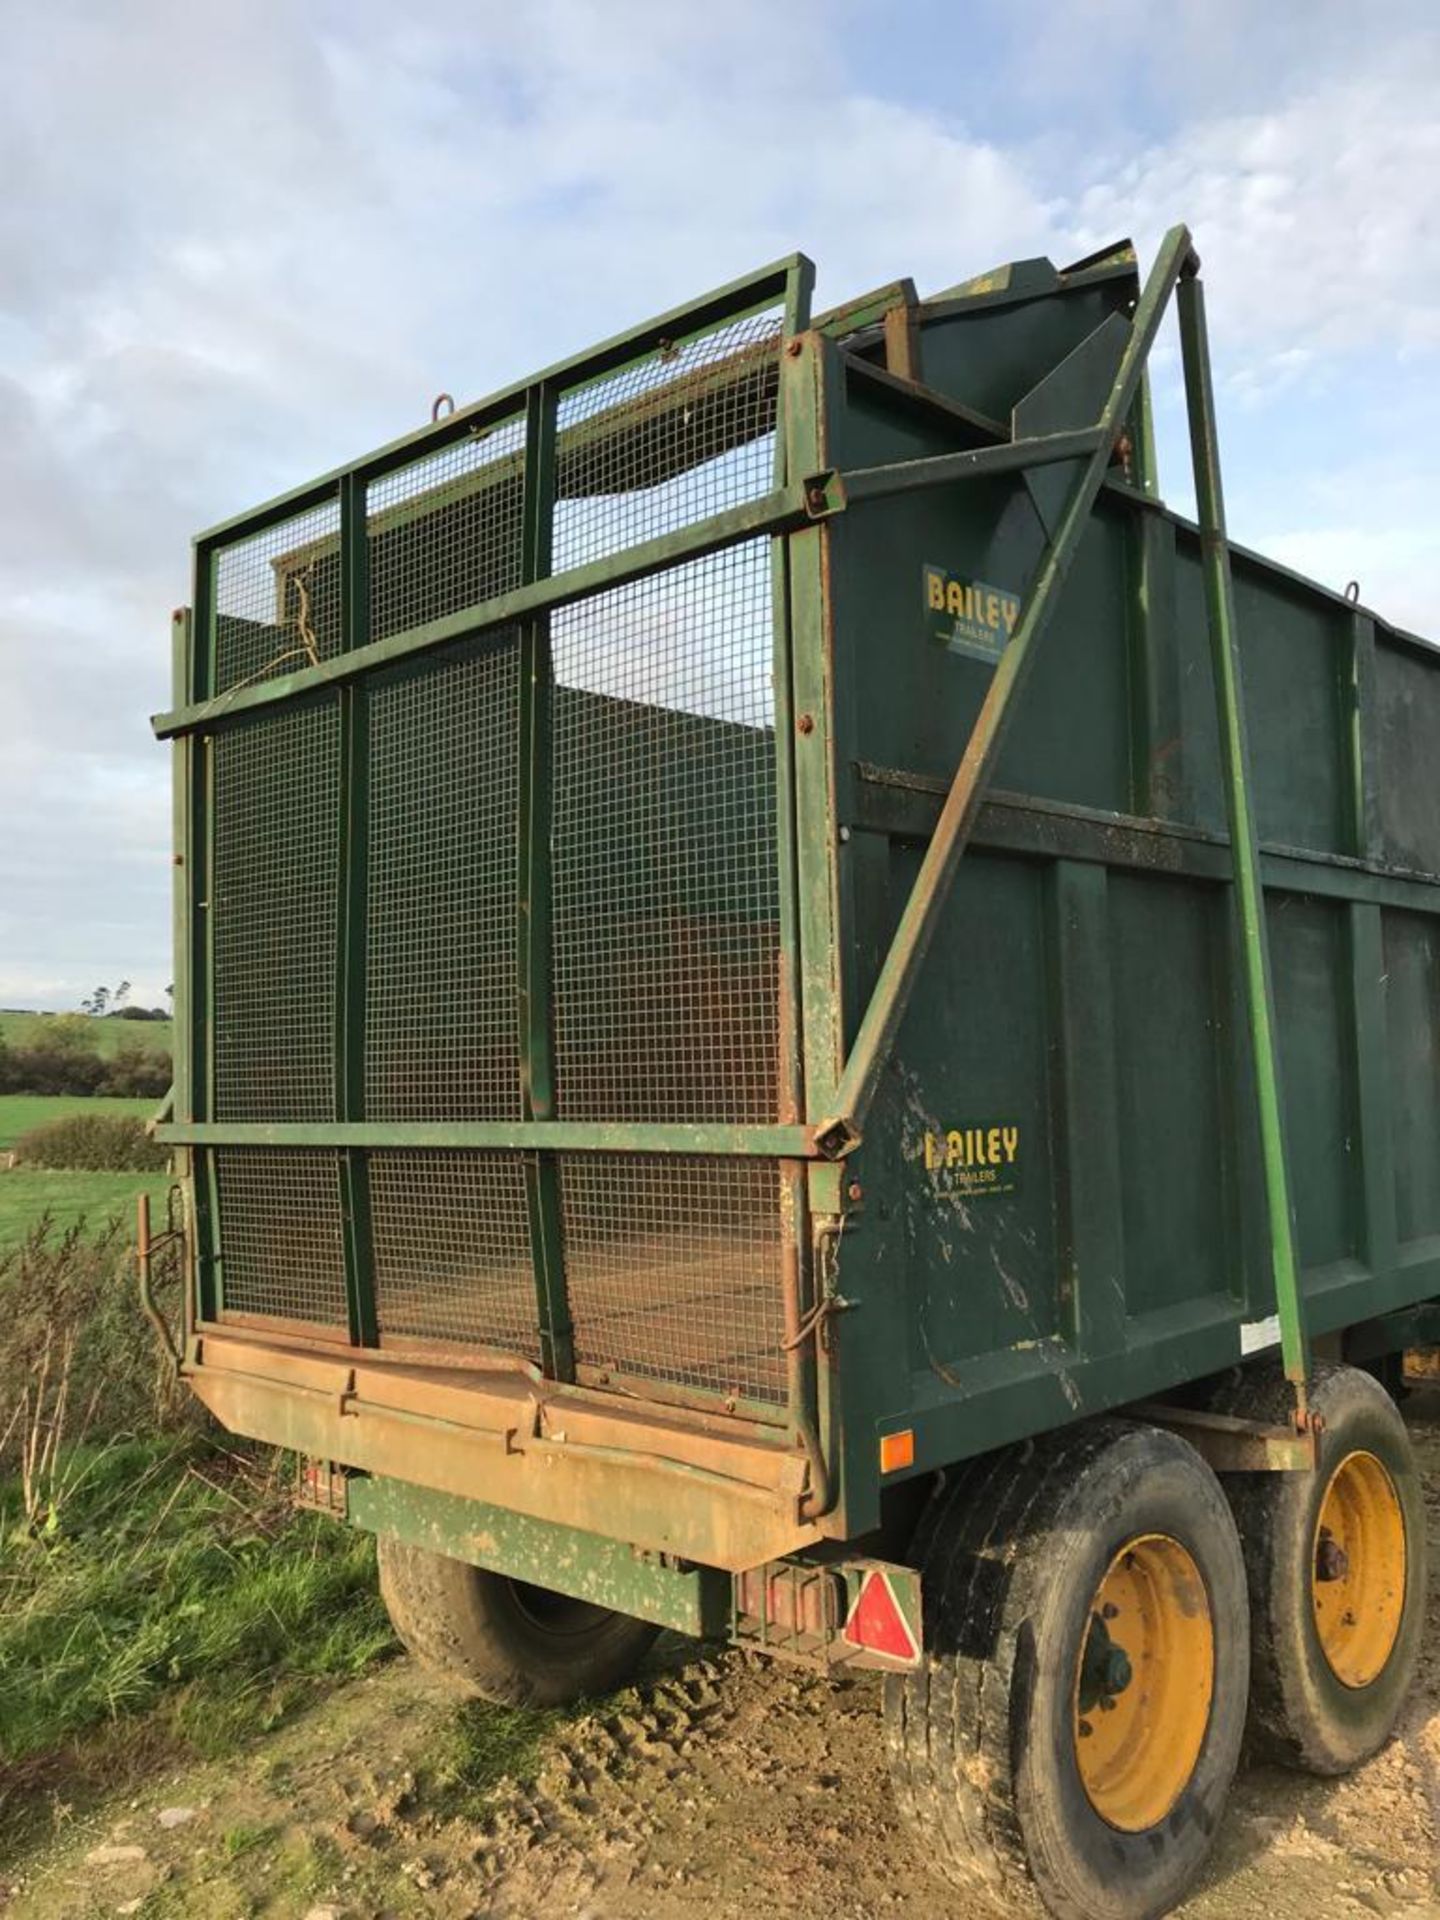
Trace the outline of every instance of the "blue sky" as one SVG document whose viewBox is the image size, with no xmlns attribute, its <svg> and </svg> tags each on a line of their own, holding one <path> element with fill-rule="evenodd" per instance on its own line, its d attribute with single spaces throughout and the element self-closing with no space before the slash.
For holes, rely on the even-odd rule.
<svg viewBox="0 0 1440 1920">
<path fill-rule="evenodd" d="M 639 0 L 382 4 L 378 1 L 71 0 L 63 9 L 0 0 L 0 744 L 0 1004 L 71 1006 L 98 981 L 128 977 L 152 1000 L 169 977 L 168 771 L 146 717 L 168 702 L 168 610 L 185 598 L 188 537 L 197 529 L 422 422 L 438 389 L 468 399 L 796 246 L 817 259 L 822 301 L 910 272 L 924 293 L 1014 256 L 1073 257 L 1127 232 L 1148 252 L 1173 219 L 1189 220 L 1205 260 L 1232 532 L 1335 586 L 1358 577 L 1366 601 L 1403 625 L 1440 634 L 1440 218 L 1440 26 L 1411 2 L 1023 0 L 876 5 L 740 0 L 701 10 Z M 1188 502 L 1172 348 L 1156 360 L 1166 496 Z"/>
</svg>

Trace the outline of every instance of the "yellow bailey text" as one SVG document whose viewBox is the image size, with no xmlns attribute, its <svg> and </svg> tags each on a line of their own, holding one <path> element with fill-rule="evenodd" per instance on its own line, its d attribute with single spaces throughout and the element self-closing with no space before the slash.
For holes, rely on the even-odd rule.
<svg viewBox="0 0 1440 1920">
<path fill-rule="evenodd" d="M 924 1137 L 923 1156 L 927 1171 L 960 1168 L 1012 1166 L 1016 1161 L 1020 1140 L 1020 1127 L 1009 1125 L 950 1129 L 942 1134 L 927 1132 Z"/>
</svg>

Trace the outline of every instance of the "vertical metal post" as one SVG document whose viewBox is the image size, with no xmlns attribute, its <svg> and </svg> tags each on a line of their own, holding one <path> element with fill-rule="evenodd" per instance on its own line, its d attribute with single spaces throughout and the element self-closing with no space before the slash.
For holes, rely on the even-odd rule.
<svg viewBox="0 0 1440 1920">
<path fill-rule="evenodd" d="M 791 614 L 790 540 L 784 535 L 770 539 L 772 642 L 772 683 L 774 706 L 779 952 L 779 1120 L 798 1121 L 802 1108 L 802 1079 L 800 1057 L 800 912 L 797 868 L 796 777 L 792 680 L 794 650 Z M 790 274 L 782 327 L 781 373 L 777 381 L 775 442 L 771 476 L 776 489 L 785 486 L 792 465 L 787 435 L 787 388 L 783 368 L 796 357 L 785 349 L 798 331 L 808 325 L 813 269 L 801 261 Z"/>
<path fill-rule="evenodd" d="M 1343 653 L 1342 696 L 1344 708 L 1348 774 L 1348 808 L 1349 850 L 1365 861 L 1383 858 L 1383 840 L 1379 808 L 1382 748 L 1376 687 L 1374 620 L 1358 610 L 1347 617 Z"/>
<path fill-rule="evenodd" d="M 338 688 L 340 739 L 339 766 L 340 802 L 337 919 L 338 940 L 335 1027 L 335 1111 L 341 1121 L 364 1119 L 364 1023 L 366 988 L 366 916 L 368 860 L 368 688 L 360 678 Z M 368 1149 L 346 1148 L 340 1157 L 345 1279 L 351 1344 L 370 1347 L 378 1344 Z M 342 649 L 353 652 L 369 638 L 369 595 L 365 481 L 351 472 L 339 482 Z"/>
<path fill-rule="evenodd" d="M 1240 926 L 1244 988 L 1256 1089 L 1272 1270 L 1285 1372 L 1295 1386 L 1298 1418 L 1307 1417 L 1308 1355 L 1284 1142 L 1274 1027 L 1274 1004 L 1242 693 L 1241 670 L 1202 287 L 1194 260 L 1178 287 L 1177 301 L 1200 534 L 1202 562 L 1236 900 Z"/>
<path fill-rule="evenodd" d="M 202 1008 L 205 1000 L 206 948 L 197 913 L 205 865 L 205 771 L 211 758 L 208 737 L 196 734 L 175 740 L 172 782 L 174 883 L 173 890 L 173 1113 L 176 1120 L 187 1121 L 212 1117 L 207 1100 Z M 214 1318 L 218 1307 L 218 1280 L 214 1259 L 213 1150 L 181 1149 L 180 1166 L 193 1176 L 187 1185 L 194 1213 L 188 1223 L 195 1295 L 186 1302 L 187 1323 Z M 199 656 L 208 649 L 209 624 L 203 610 L 210 604 L 208 585 L 209 555 L 196 552 L 195 613 L 179 608 L 172 619 L 172 681 L 176 700 L 193 700 L 201 683 Z M 193 1276 L 187 1272 L 183 1280 L 188 1295 Z"/>
<path fill-rule="evenodd" d="M 214 952 L 210 904 L 213 867 L 214 776 L 215 752 L 212 734 L 194 735 L 188 769 L 188 927 L 186 960 L 189 1000 L 183 1012 L 189 1056 L 189 1096 L 194 1119 L 215 1119 L 215 1065 L 212 1039 L 214 1000 Z M 195 1191 L 197 1266 L 197 1312 L 200 1318 L 216 1319 L 224 1303 L 222 1232 L 215 1150 L 206 1150 L 196 1167 Z M 193 608 L 188 661 L 189 698 L 199 700 L 213 694 L 217 631 L 215 583 L 216 549 L 202 540 L 194 548 Z"/>
<path fill-rule="evenodd" d="M 1154 413 L 1148 369 L 1140 381 L 1132 418 L 1132 436 L 1131 471 L 1133 482 L 1140 490 L 1155 498 L 1159 499 L 1158 456 L 1155 431 Z"/>
<path fill-rule="evenodd" d="M 549 613 L 544 612 L 522 624 L 519 646 L 519 783 L 517 885 L 518 1031 L 522 1117 L 529 1121 L 555 1118 L 552 1045 L 552 859 L 551 838 L 553 671 Z M 564 1265 L 558 1166 L 553 1152 L 526 1155 L 525 1180 L 542 1362 L 546 1375 L 561 1380 L 574 1379 L 574 1339 Z M 543 382 L 527 394 L 521 568 L 524 585 L 549 576 L 551 569 L 556 464 L 555 451 L 558 394 Z"/>
<path fill-rule="evenodd" d="M 795 872 L 798 948 L 798 1019 L 803 1058 L 805 1110 L 823 1109 L 831 1099 L 839 1070 L 842 1040 L 839 996 L 841 948 L 834 923 L 839 893 L 838 848 L 835 831 L 831 613 L 829 597 L 830 528 L 818 524 L 793 531 L 784 541 L 791 674 L 785 711 L 777 704 L 777 723 L 788 726 L 778 764 L 788 769 L 793 786 L 796 845 Z M 789 476 L 819 471 L 829 459 L 828 412 L 832 394 L 822 371 L 834 345 L 813 332 L 788 340 L 781 361 L 778 422 Z"/>
<path fill-rule="evenodd" d="M 797 833 L 795 655 L 790 538 L 782 536 L 771 540 L 773 643 L 773 671 L 777 802 L 776 833 L 780 907 L 779 1119 L 796 1120 L 803 1109 L 801 952 L 803 944 Z M 806 1170 L 801 1162 L 781 1162 L 777 1169 L 781 1241 L 781 1284 L 786 1346 L 787 1412 L 793 1439 L 808 1457 L 811 1479 L 806 1509 L 810 1518 L 830 1510 L 834 1489 L 818 1427 L 816 1339 L 804 1337 L 803 1327 L 814 1287 Z M 820 418 L 806 407 L 799 422 L 790 420 L 797 385 L 795 371 L 806 351 L 796 337 L 809 327 L 813 269 L 801 260 L 791 272 L 784 314 L 773 470 L 774 485 L 783 486 L 793 471 L 814 471 L 819 463 L 813 431 Z M 814 399 L 813 376 L 806 376 L 806 394 Z"/>
</svg>

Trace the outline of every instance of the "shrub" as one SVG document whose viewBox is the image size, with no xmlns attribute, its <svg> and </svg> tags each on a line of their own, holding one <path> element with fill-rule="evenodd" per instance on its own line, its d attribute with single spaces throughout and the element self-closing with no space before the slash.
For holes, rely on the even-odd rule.
<svg viewBox="0 0 1440 1920">
<path fill-rule="evenodd" d="M 160 1099 L 169 1089 L 172 1073 L 170 1056 L 127 1043 L 119 1048 L 107 1064 L 96 1089 L 100 1094 L 124 1097 Z"/>
<path fill-rule="evenodd" d="M 88 1095 L 96 1092 L 107 1071 L 107 1063 L 93 1050 L 87 1051 L 63 1035 L 52 1038 L 48 1032 L 31 1044 L 13 1049 L 11 1053 L 18 1085 L 11 1090 L 46 1095 Z"/>
<path fill-rule="evenodd" d="M 115 1220 L 98 1233 L 81 1225 L 61 1233 L 43 1219 L 20 1245 L 0 1255 L 0 1476 L 21 1469 L 28 1434 L 33 1452 L 36 1433 L 53 1435 L 52 1454 L 63 1441 L 151 1432 L 157 1427 L 193 1429 L 205 1418 L 199 1404 L 177 1383 L 139 1306 L 131 1230 Z M 158 1299 L 174 1321 L 178 1318 L 178 1264 L 161 1258 L 155 1277 Z"/>
<path fill-rule="evenodd" d="M 144 1123 L 134 1116 L 109 1114 L 73 1114 L 32 1129 L 17 1140 L 13 1149 L 17 1164 L 55 1170 L 82 1171 L 149 1172 L 164 1171 L 168 1163 L 168 1150 L 146 1134 Z"/>
</svg>

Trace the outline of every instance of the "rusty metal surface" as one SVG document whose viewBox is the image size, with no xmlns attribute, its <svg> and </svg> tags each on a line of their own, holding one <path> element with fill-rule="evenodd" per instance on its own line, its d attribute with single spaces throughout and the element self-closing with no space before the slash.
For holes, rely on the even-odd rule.
<svg viewBox="0 0 1440 1920">
<path fill-rule="evenodd" d="M 1314 1417 L 1304 1426 L 1280 1426 L 1206 1410 L 1150 1403 L 1128 1409 L 1135 1417 L 1178 1434 L 1199 1452 L 1216 1472 L 1269 1471 L 1312 1471 L 1317 1467 L 1321 1423 Z"/>
<path fill-rule="evenodd" d="M 202 1332 L 185 1375 L 197 1394 L 230 1429 L 311 1455 L 443 1492 L 475 1497 L 556 1523 L 586 1528 L 602 1519 L 606 1534 L 734 1572 L 815 1542 L 819 1530 L 798 1516 L 809 1478 L 807 1460 L 777 1432 L 737 1421 L 651 1407 L 574 1387 L 554 1387 L 520 1368 L 462 1375 L 452 1370 L 369 1361 L 355 1352 L 330 1357 L 294 1344 Z"/>
</svg>

